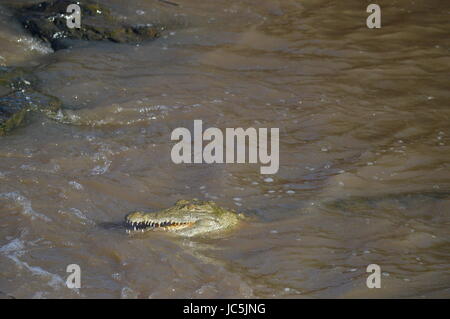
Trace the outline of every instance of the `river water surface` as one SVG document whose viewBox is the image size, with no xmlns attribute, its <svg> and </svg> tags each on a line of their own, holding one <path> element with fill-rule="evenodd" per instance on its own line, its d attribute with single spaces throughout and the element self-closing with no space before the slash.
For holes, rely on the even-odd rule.
<svg viewBox="0 0 450 319">
<path fill-rule="evenodd" d="M 284 0 L 238 1 L 176 0 L 178 7 L 154 1 L 134 0 L 100 1 L 131 23 L 156 23 L 167 27 L 158 40 L 134 45 L 107 43 L 87 43 L 74 49 L 55 51 L 29 36 L 12 17 L 4 5 L 0 10 L 0 65 L 34 67 L 40 90 L 58 97 L 79 119 L 82 125 L 61 124 L 34 113 L 26 124 L 0 140 L 0 296 L 22 298 L 165 298 L 254 297 L 296 298 L 355 297 L 450 297 L 450 184 L 449 5 L 444 1 L 378 1 L 382 9 L 382 29 L 367 29 L 367 1 Z M 178 127 L 192 128 L 194 119 L 203 119 L 203 127 L 263 127 L 280 129 L 280 169 L 276 175 L 260 175 L 260 164 L 174 164 L 171 159 L 171 132 Z M 251 218 L 235 231 L 220 238 L 185 239 L 154 232 L 141 237 L 129 237 L 115 225 L 129 212 L 136 209 L 157 210 L 171 206 L 179 198 L 208 199 L 246 214 Z M 80 290 L 66 288 L 68 264 L 79 264 L 82 273 Z M 368 264 L 381 266 L 381 289 L 367 289 Z M 18 1 L 1 0 L 3 5 Z"/>
</svg>

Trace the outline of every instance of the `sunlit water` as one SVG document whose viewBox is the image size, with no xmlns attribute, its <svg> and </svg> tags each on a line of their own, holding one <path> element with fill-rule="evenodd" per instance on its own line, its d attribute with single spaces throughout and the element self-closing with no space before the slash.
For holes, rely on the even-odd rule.
<svg viewBox="0 0 450 319">
<path fill-rule="evenodd" d="M 209 297 L 450 297 L 450 211 L 449 6 L 443 1 L 378 1 L 382 9 L 382 29 L 367 29 L 365 1 L 224 1 L 177 0 L 179 7 L 144 0 L 126 1 L 103 1 L 130 23 L 158 23 L 168 26 L 159 40 L 138 45 L 96 43 L 54 53 L 49 48 L 26 34 L 5 9 L 1 8 L 0 64 L 35 66 L 41 91 L 58 96 L 82 125 L 63 125 L 37 114 L 30 116 L 27 125 L 0 139 L 0 295 L 19 298 L 102 297 L 114 298 Z M 205 127 L 280 127 L 280 171 L 274 176 L 260 175 L 260 164 L 175 164 L 170 160 L 171 132 L 178 127 L 192 128 L 194 119 L 202 119 Z M 138 209 L 156 210 L 168 207 L 179 198 L 212 199 L 226 207 L 238 210 L 251 217 L 239 229 L 221 238 L 183 239 L 156 233 L 130 238 L 119 228 L 105 226 L 120 222 L 127 212 Z M 67 265 L 76 263 L 82 268 L 82 289 L 74 290 L 66 288 Z M 367 265 L 381 265 L 381 289 L 367 289 Z"/>
</svg>

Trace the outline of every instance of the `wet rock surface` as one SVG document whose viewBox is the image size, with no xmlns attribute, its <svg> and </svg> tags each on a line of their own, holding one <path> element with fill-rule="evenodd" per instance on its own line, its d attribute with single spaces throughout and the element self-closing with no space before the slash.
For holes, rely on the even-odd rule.
<svg viewBox="0 0 450 319">
<path fill-rule="evenodd" d="M 9 131 L 20 125 L 23 121 L 25 117 L 26 112 L 28 112 L 28 108 L 22 103 L 16 101 L 19 97 L 14 94 L 11 94 L 6 96 L 0 97 L 0 136 L 4 135 Z"/>
<path fill-rule="evenodd" d="M 8 132 L 19 126 L 24 122 L 26 115 L 29 111 L 41 111 L 49 115 L 57 114 L 61 107 L 61 102 L 55 97 L 44 94 L 37 91 L 32 88 L 32 84 L 35 80 L 29 75 L 19 68 L 18 69 L 2 68 L 0 71 L 0 86 L 3 92 L 8 92 L 0 97 L 0 136 L 4 135 Z"/>
<path fill-rule="evenodd" d="M 59 0 L 55 1 L 47 1 L 32 5 L 19 6 L 15 8 L 15 15 L 25 28 L 33 35 L 50 44 L 54 50 L 64 49 L 73 45 L 75 40 L 100 41 L 110 41 L 118 43 L 136 43 L 153 39 L 158 37 L 158 29 L 152 25 L 131 25 L 121 22 L 120 19 L 112 14 L 109 9 L 93 1 L 77 1 L 76 3 L 81 7 L 81 23 L 80 28 L 69 28 L 67 25 L 67 18 L 70 14 L 67 11 L 67 7 L 75 2 L 70 0 Z"/>
<path fill-rule="evenodd" d="M 16 17 L 24 27 L 34 36 L 49 44 L 55 50 L 68 48 L 82 41 L 110 41 L 118 43 L 137 43 L 158 37 L 158 28 L 151 25 L 131 25 L 124 23 L 107 8 L 94 1 L 85 0 L 76 2 L 81 8 L 81 28 L 68 28 L 66 18 L 70 15 L 67 11 L 67 7 L 75 2 L 70 0 L 57 0 L 55 1 L 48 1 L 32 4 L 10 4 Z M 36 80 L 33 76 L 31 69 L 27 70 L 19 68 L 2 67 L 0 71 L 0 137 L 23 123 L 29 111 L 40 111 L 54 119 L 60 119 L 61 103 L 57 98 L 36 91 Z"/>
</svg>

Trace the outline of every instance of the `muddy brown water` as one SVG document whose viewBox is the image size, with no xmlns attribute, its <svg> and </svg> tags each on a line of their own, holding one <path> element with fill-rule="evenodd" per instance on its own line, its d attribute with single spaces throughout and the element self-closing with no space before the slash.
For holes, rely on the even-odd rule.
<svg viewBox="0 0 450 319">
<path fill-rule="evenodd" d="M 224 1 L 177 0 L 179 7 L 143 0 L 125 1 L 102 1 L 131 23 L 160 23 L 168 26 L 159 40 L 137 46 L 97 43 L 55 53 L 25 33 L 3 6 L 0 10 L 0 64 L 12 66 L 35 66 L 41 90 L 56 96 L 86 123 L 80 126 L 60 124 L 39 115 L 30 116 L 28 124 L 0 139 L 0 295 L 21 298 L 132 298 L 273 297 L 277 298 L 372 297 L 450 297 L 450 211 L 449 6 L 445 1 L 377 1 L 382 9 L 382 29 L 372 30 L 365 26 L 367 1 Z M 202 119 L 205 127 L 280 127 L 280 171 L 269 179 L 259 173 L 259 164 L 175 165 L 170 158 L 170 133 L 177 127 L 192 127 L 194 119 Z M 225 207 L 237 209 L 253 218 L 237 230 L 220 238 L 182 239 L 158 233 L 129 238 L 120 228 L 105 226 L 121 221 L 127 212 L 137 209 L 158 210 L 172 205 L 179 198 L 213 199 Z M 82 268 L 81 289 L 73 290 L 66 288 L 67 265 L 76 263 Z M 381 289 L 366 288 L 366 266 L 375 263 L 381 267 Z"/>
</svg>

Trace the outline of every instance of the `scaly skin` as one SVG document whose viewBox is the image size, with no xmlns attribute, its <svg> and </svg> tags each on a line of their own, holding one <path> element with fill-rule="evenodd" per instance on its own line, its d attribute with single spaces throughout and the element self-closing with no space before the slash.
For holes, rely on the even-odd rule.
<svg viewBox="0 0 450 319">
<path fill-rule="evenodd" d="M 228 210 L 220 207 L 215 203 L 211 201 L 203 201 L 195 199 L 191 200 L 180 200 L 172 207 L 158 212 L 150 213 L 139 212 L 139 211 L 128 214 L 125 218 L 125 225 L 128 233 L 146 232 L 151 230 L 156 231 L 165 231 L 179 235 L 189 237 L 217 233 L 232 229 L 238 225 L 240 220 L 244 218 L 242 214 L 239 214 L 232 210 Z"/>
</svg>

